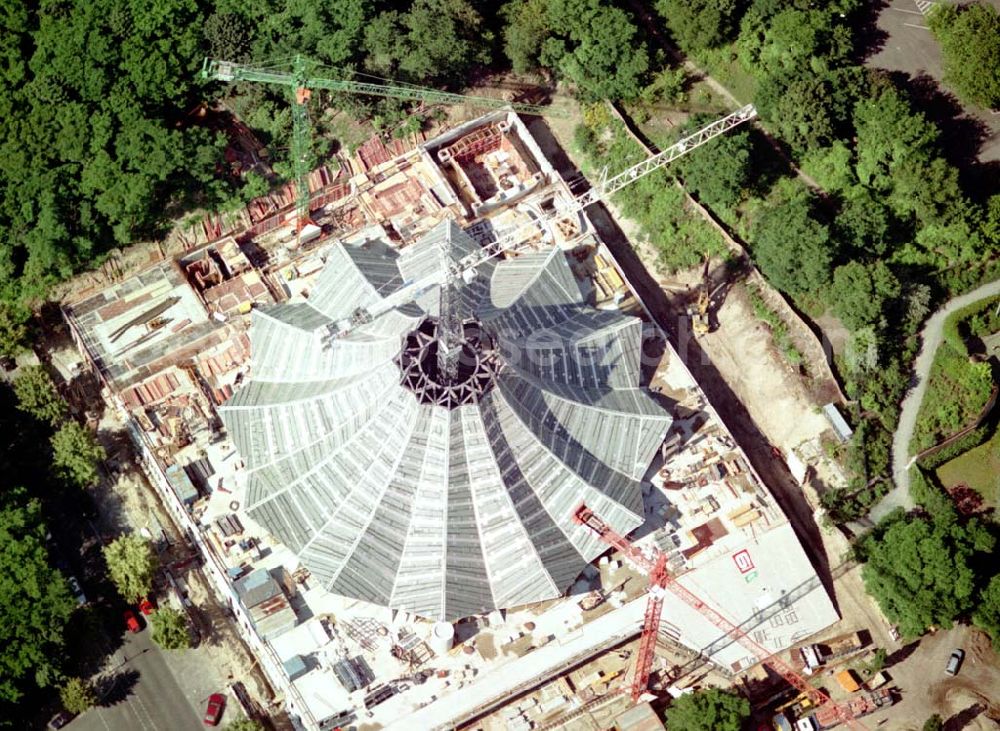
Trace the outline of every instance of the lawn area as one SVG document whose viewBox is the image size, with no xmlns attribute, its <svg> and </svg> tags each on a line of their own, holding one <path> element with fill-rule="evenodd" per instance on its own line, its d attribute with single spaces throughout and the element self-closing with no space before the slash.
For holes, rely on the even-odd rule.
<svg viewBox="0 0 1000 731">
<path fill-rule="evenodd" d="M 964 313 L 953 313 L 946 325 L 946 334 L 937 351 L 928 379 L 928 385 L 918 413 L 918 419 L 910 449 L 915 453 L 927 449 L 971 424 L 987 403 L 992 387 L 992 373 L 990 365 L 985 362 L 974 363 L 970 359 L 969 353 L 958 331 L 958 324 Z"/>
<path fill-rule="evenodd" d="M 968 451 L 956 458 L 940 466 L 937 470 L 937 476 L 943 486 L 950 489 L 960 484 L 964 484 L 980 493 L 989 507 L 1000 508 L 1000 429 L 998 429 L 989 441 Z"/>
<path fill-rule="evenodd" d="M 708 49 L 700 51 L 692 59 L 729 90 L 738 101 L 745 104 L 753 100 L 757 85 L 757 80 L 742 67 L 735 54 L 735 44 L 716 49 Z"/>
</svg>

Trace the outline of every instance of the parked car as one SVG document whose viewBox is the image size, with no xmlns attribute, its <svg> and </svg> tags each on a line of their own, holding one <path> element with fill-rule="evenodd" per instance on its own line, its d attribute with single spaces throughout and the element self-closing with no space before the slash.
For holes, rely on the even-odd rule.
<svg viewBox="0 0 1000 731">
<path fill-rule="evenodd" d="M 47 728 L 55 730 L 60 729 L 67 725 L 74 717 L 74 715 L 67 711 L 62 711 L 53 717 L 48 723 Z"/>
<path fill-rule="evenodd" d="M 136 633 L 141 632 L 141 626 L 139 621 L 135 614 L 132 610 L 124 610 L 124 618 L 127 629 L 131 632 Z"/>
<path fill-rule="evenodd" d="M 964 659 L 964 650 L 958 648 L 953 650 L 951 654 L 947 665 L 945 671 L 948 675 L 955 676 L 959 671 L 961 665 Z"/>
<path fill-rule="evenodd" d="M 154 604 L 147 598 L 142 598 L 139 604 L 139 609 L 142 614 L 146 616 L 150 615 L 154 612 L 156 608 Z"/>
<path fill-rule="evenodd" d="M 67 577 L 67 582 L 70 588 L 71 593 L 79 606 L 83 606 L 87 603 L 87 599 L 78 581 L 75 576 L 71 575 Z"/>
<path fill-rule="evenodd" d="M 219 693 L 214 693 L 209 697 L 206 708 L 205 714 L 203 720 L 204 724 L 210 726 L 217 726 L 223 714 L 226 700 L 224 695 Z"/>
</svg>

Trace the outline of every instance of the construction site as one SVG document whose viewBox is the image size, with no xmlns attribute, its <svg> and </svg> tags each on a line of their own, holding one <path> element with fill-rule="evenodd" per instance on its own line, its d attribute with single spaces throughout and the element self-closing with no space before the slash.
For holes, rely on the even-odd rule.
<svg viewBox="0 0 1000 731">
<path fill-rule="evenodd" d="M 778 503 L 683 362 L 652 320 L 584 210 L 611 192 L 754 116 L 746 107 L 619 176 L 581 193 L 562 180 L 516 111 L 498 110 L 429 139 L 371 141 L 308 176 L 307 191 L 291 183 L 229 217 L 209 216 L 183 234 L 183 253 L 154 253 L 142 268 L 75 292 L 61 309 L 80 354 L 79 370 L 94 374 L 108 407 L 123 420 L 143 470 L 172 516 L 201 554 L 213 590 L 232 612 L 285 710 L 299 728 L 652 729 L 666 699 L 706 685 L 732 686 L 757 699 L 797 693 L 807 709 L 825 708 L 824 729 L 864 714 L 829 699 L 804 679 L 820 661 L 795 649 L 838 621 L 838 612 Z"/>
</svg>

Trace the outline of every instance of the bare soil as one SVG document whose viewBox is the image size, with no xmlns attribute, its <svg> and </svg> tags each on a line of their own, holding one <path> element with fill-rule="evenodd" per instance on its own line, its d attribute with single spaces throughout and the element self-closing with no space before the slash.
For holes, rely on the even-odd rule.
<svg viewBox="0 0 1000 731">
<path fill-rule="evenodd" d="M 746 406 L 751 416 L 765 436 L 775 445 L 787 450 L 803 442 L 818 438 L 830 428 L 799 376 L 776 350 L 767 326 L 756 318 L 742 285 L 737 285 L 729 295 L 724 305 L 716 311 L 718 325 L 715 331 L 701 338 L 702 348 L 735 393 Z"/>
<path fill-rule="evenodd" d="M 942 630 L 922 638 L 919 643 L 900 654 L 906 657 L 895 663 L 890 655 L 886 671 L 900 691 L 900 702 L 889 709 L 866 719 L 866 725 L 872 729 L 881 721 L 887 728 L 902 731 L 919 731 L 928 717 L 936 713 L 944 719 L 944 728 L 949 731 L 983 731 L 1000 729 L 1000 657 L 991 648 L 983 632 L 973 628 L 960 626 L 946 631 Z M 956 647 L 966 651 L 965 661 L 954 678 L 943 673 L 950 654 Z"/>
</svg>

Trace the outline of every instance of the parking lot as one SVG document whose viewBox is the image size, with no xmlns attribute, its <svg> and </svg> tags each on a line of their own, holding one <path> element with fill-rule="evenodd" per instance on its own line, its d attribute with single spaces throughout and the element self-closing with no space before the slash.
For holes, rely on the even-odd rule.
<svg viewBox="0 0 1000 731">
<path fill-rule="evenodd" d="M 927 26 L 926 13 L 931 11 L 935 3 L 924 0 L 892 0 L 883 7 L 877 22 L 878 28 L 884 35 L 881 48 L 866 61 L 867 65 L 885 70 L 904 72 L 913 78 L 928 77 L 940 83 L 943 77 L 943 72 L 940 48 Z M 987 110 L 965 108 L 966 115 L 980 122 L 984 128 L 985 137 L 979 149 L 978 158 L 981 162 L 1000 161 L 1000 115 Z M 983 0 L 995 7 L 1000 11 L 1000 0 Z M 942 133 L 947 137 L 949 130 L 944 128 Z"/>
<path fill-rule="evenodd" d="M 864 723 L 870 728 L 882 727 L 898 731 L 919 731 L 927 718 L 936 713 L 941 716 L 948 731 L 983 731 L 1000 729 L 1000 723 L 988 717 L 1000 718 L 1000 656 L 990 649 L 989 641 L 981 631 L 965 626 L 959 626 L 949 630 L 941 630 L 923 637 L 920 642 L 907 645 L 891 654 L 887 661 L 886 672 L 900 692 L 900 701 L 890 708 L 866 718 Z M 952 677 L 945 673 L 950 654 L 956 647 L 965 650 L 965 658 L 957 675 Z"/>
</svg>

